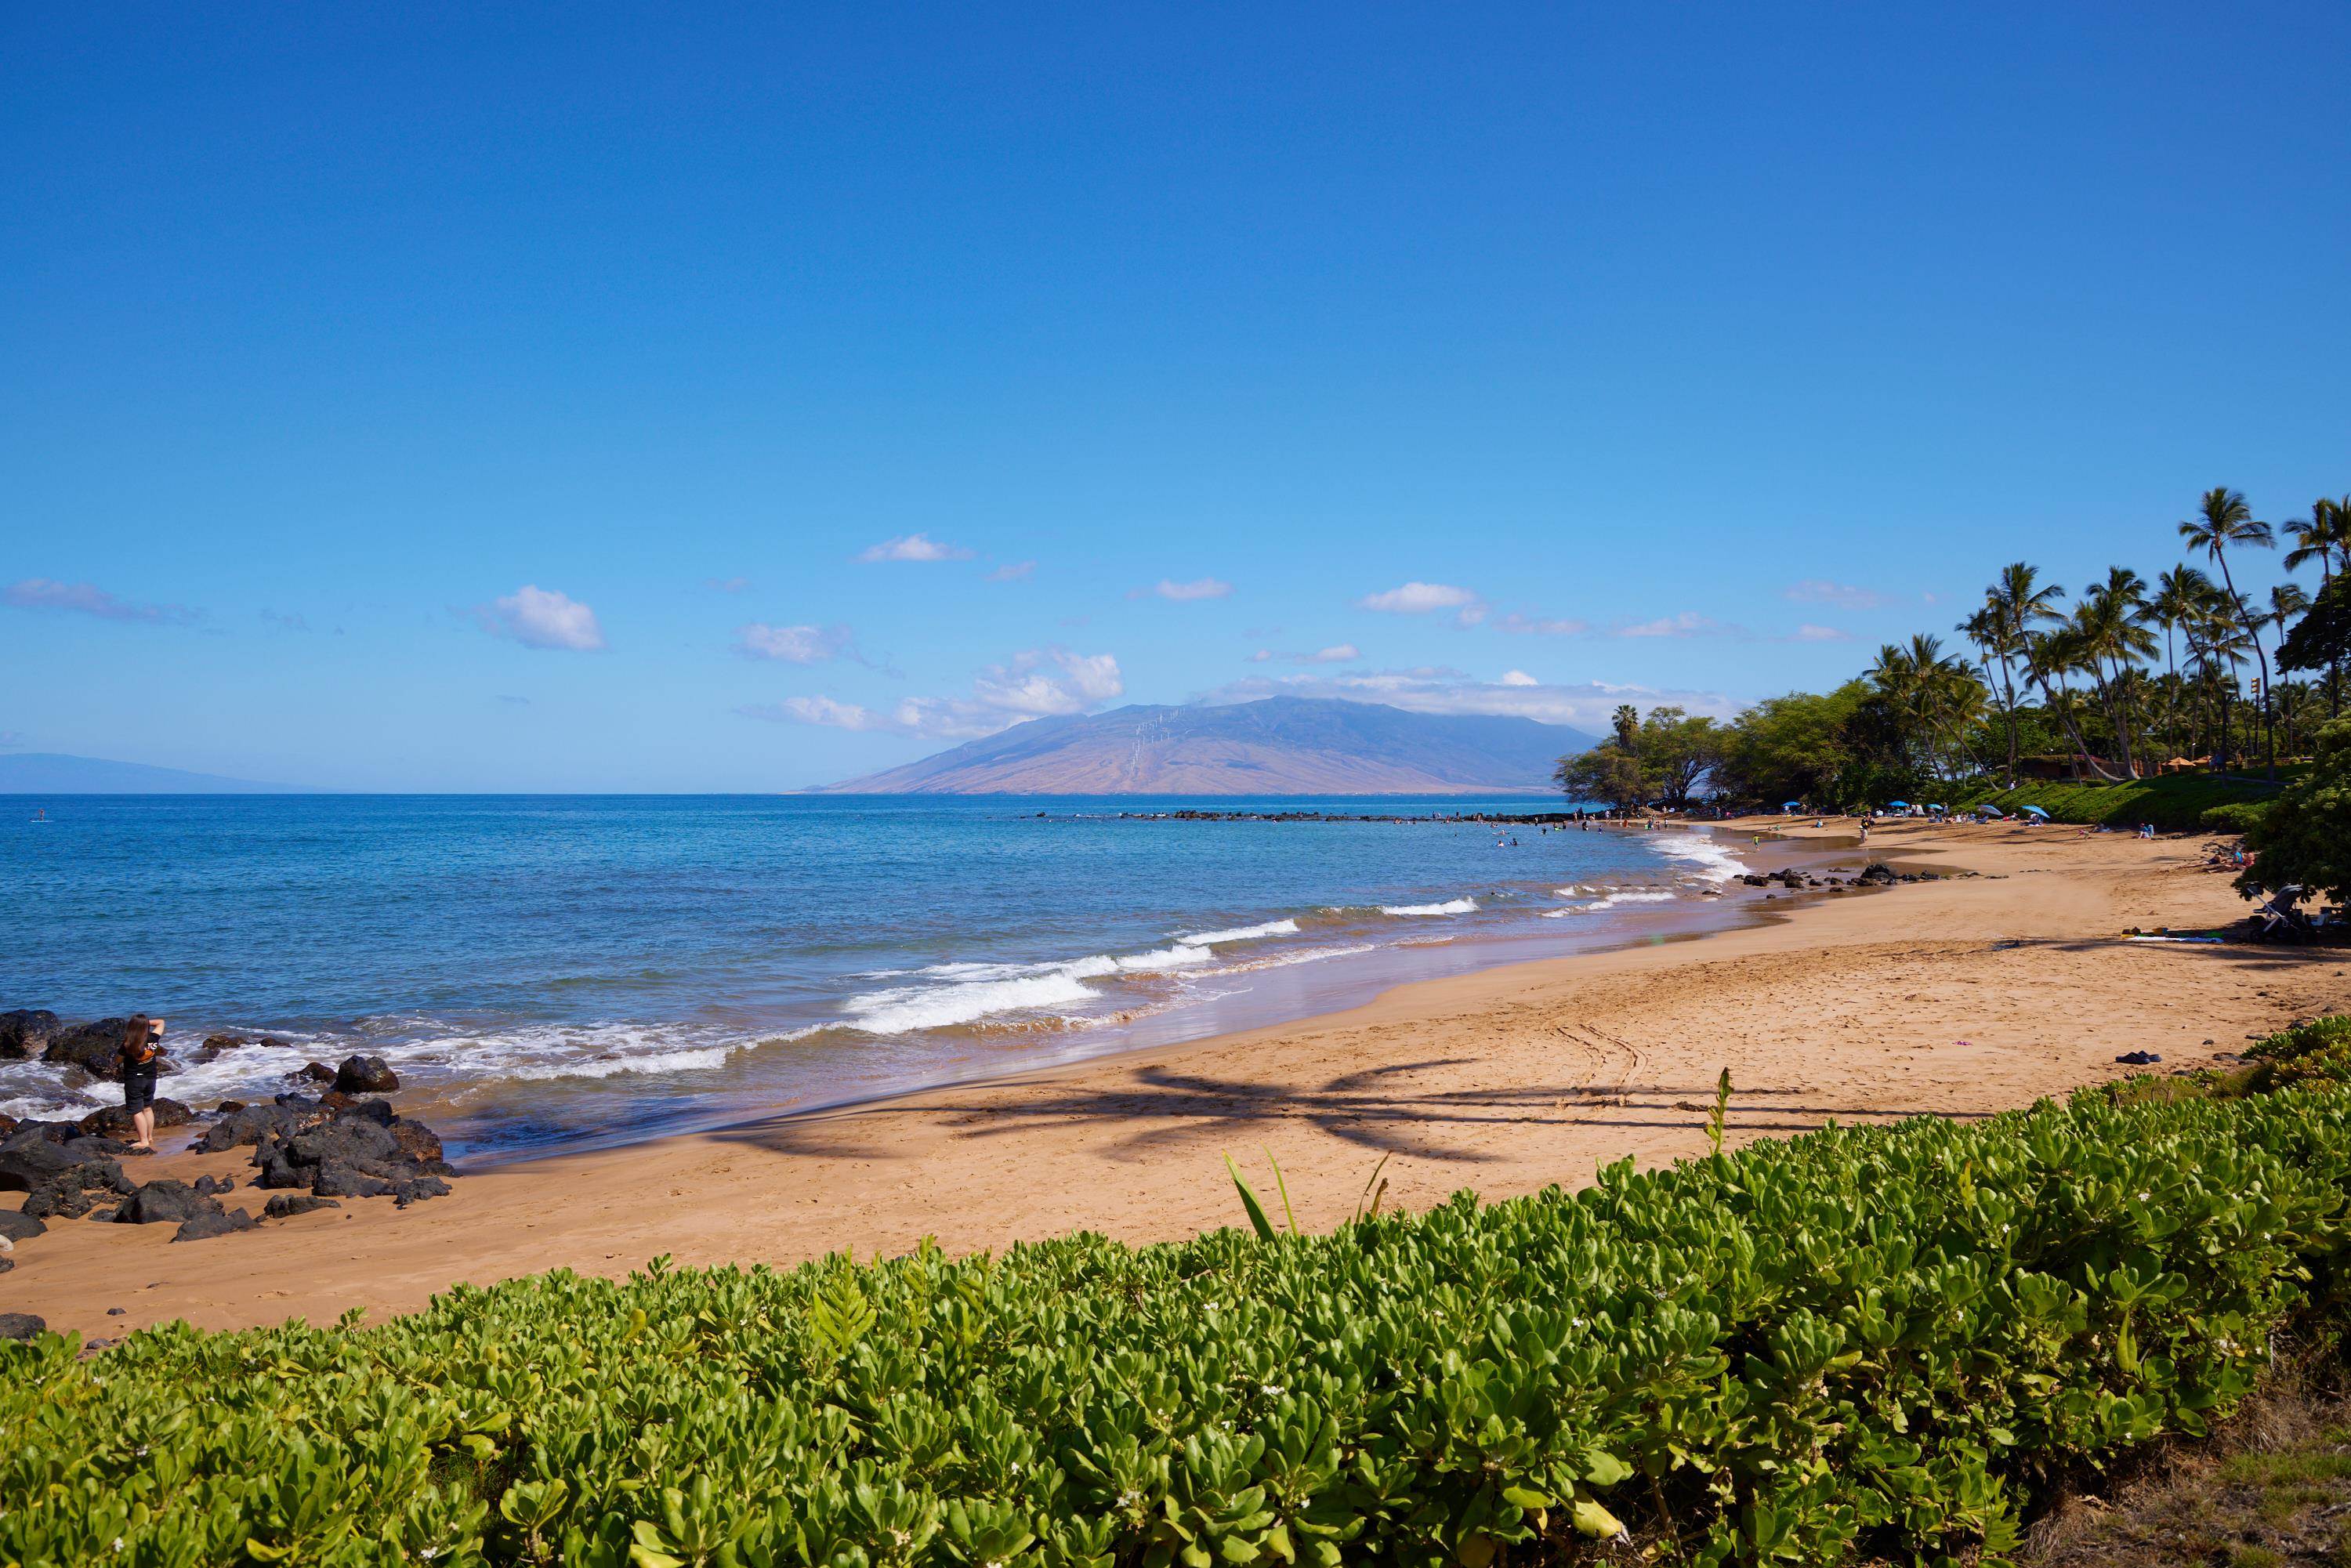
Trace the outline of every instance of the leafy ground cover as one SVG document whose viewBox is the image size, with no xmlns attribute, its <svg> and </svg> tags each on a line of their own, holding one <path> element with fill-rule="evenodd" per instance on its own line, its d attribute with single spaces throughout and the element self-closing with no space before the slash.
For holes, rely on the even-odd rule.
<svg viewBox="0 0 2351 1568">
<path fill-rule="evenodd" d="M 1641 1175 L 1617 1165 L 1587 1189 L 1364 1219 L 1327 1236 L 1218 1234 L 1138 1249 L 1084 1234 L 989 1257 L 685 1271 L 657 1264 L 621 1282 L 556 1274 L 451 1294 L 384 1326 L 146 1332 L 91 1358 L 57 1336 L 0 1346 L 0 1563 L 573 1563 L 591 1564 L 1168 1564 L 1510 1563 L 1580 1561 L 1992 1563 L 2009 1558 L 2037 1504 L 2161 1437 L 2201 1437 L 2257 1386 L 2278 1332 L 2335 1322 L 2351 1166 L 2351 1091 L 2321 1071 L 2295 1082 L 2161 1096 L 2095 1092 L 1984 1121 L 1832 1130 Z M 2289 1038 L 2265 1061 L 2309 1055 Z"/>
<path fill-rule="evenodd" d="M 1987 803 L 2012 815 L 2026 805 L 2040 806 L 2056 821 L 2130 829 L 2146 821 L 2165 831 L 2189 831 L 2219 825 L 2202 821 L 2203 812 L 2219 807 L 2265 802 L 2275 795 L 2277 788 L 2266 782 L 2197 774 L 2105 784 L 2060 780 L 2029 783 L 2007 790 L 1992 787 L 1964 789 L 1946 802 L 1959 812 Z"/>
</svg>

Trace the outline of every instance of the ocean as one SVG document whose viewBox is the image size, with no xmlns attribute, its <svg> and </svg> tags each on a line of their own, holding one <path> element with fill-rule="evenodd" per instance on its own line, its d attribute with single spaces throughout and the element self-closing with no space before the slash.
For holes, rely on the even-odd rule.
<svg viewBox="0 0 2351 1568">
<path fill-rule="evenodd" d="M 1416 821 L 1317 822 L 1155 820 L 1209 802 L 1119 798 L 89 796 L 0 800 L 0 1009 L 45 1007 L 70 1019 L 146 1011 L 170 1019 L 168 1095 L 197 1107 L 280 1092 L 304 1063 L 381 1055 L 460 1157 L 479 1163 L 969 1080 L 1308 1015 L 1366 998 L 1396 981 L 1708 928 L 1740 917 L 1743 901 L 1708 896 L 1740 872 L 1743 841 L 1693 830 L 1553 831 L 1443 820 L 1448 813 L 1547 810 L 1547 801 L 1519 800 L 1217 800 L 1214 810 L 1395 815 Z M 37 1062 L 0 1062 L 0 1113 L 78 1115 L 120 1094 Z M 211 1032 L 254 1041 L 196 1061 Z"/>
</svg>

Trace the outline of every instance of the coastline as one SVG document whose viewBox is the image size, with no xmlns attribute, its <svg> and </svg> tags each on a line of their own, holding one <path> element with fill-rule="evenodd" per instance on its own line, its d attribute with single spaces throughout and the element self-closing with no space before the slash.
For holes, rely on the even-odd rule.
<svg viewBox="0 0 2351 1568">
<path fill-rule="evenodd" d="M 171 1246 L 164 1228 L 63 1222 L 20 1248 L 0 1296 L 58 1327 L 108 1336 L 179 1317 L 208 1329 L 413 1310 L 439 1290 L 556 1268 L 622 1274 L 665 1253 L 682 1264 L 790 1263 L 834 1250 L 902 1252 L 927 1237 L 957 1252 L 1086 1228 L 1150 1241 L 1239 1221 L 1223 1155 L 1266 1177 L 1262 1145 L 1280 1160 L 1302 1225 L 1322 1229 L 1345 1218 L 1383 1155 L 1389 1202 L 1423 1208 L 1466 1186 L 1493 1197 L 1588 1180 L 1596 1165 L 1628 1156 L 1647 1166 L 1699 1152 L 1716 1071 L 1731 1068 L 1730 1142 L 1915 1113 L 1978 1117 L 2120 1073 L 2114 1056 L 2144 1046 L 2185 1067 L 2341 1002 L 2346 963 L 2329 950 L 2169 946 L 2121 941 L 2125 925 L 2219 925 L 2242 910 L 2226 878 L 2196 871 L 2197 841 L 1902 823 L 1872 839 L 1871 856 L 1982 875 L 1787 901 L 1782 917 L 1683 940 L 1517 963 L 1404 985 L 1336 1013 L 1049 1070 L 473 1172 L 446 1197 L 398 1211 L 378 1199 L 198 1245 Z M 242 1152 L 144 1161 L 138 1176 L 235 1175 L 234 1203 L 257 1204 Z M 1791 852 L 1839 835 L 1775 821 L 1729 825 L 1786 833 Z"/>
</svg>

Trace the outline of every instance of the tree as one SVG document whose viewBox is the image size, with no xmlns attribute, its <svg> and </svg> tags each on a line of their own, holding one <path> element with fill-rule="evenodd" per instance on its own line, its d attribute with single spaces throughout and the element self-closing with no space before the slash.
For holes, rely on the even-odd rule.
<svg viewBox="0 0 2351 1568">
<path fill-rule="evenodd" d="M 2325 586 L 2279 646 L 2276 662 L 2279 671 L 2328 671 L 2351 655 L 2351 575 L 2338 573 Z"/>
<path fill-rule="evenodd" d="M 1561 758 L 1554 772 L 1554 779 L 1564 794 L 1573 802 L 1598 800 L 1620 810 L 1640 805 L 1646 798 L 1646 784 L 1639 759 L 1634 753 L 1611 740 L 1583 752 Z"/>
<path fill-rule="evenodd" d="M 1654 707 L 1644 719 L 1635 737 L 1634 753 L 1641 768 L 1646 787 L 1652 797 L 1673 808 L 1687 808 L 1696 789 L 1722 754 L 1721 738 L 1711 717 L 1689 716 L 1677 706 Z"/>
<path fill-rule="evenodd" d="M 2249 604 L 2235 589 L 2226 553 L 2228 549 L 2274 548 L 2274 535 L 2269 524 L 2253 519 L 2242 492 L 2216 486 L 2201 497 L 2198 517 L 2179 523 L 2179 535 L 2191 549 L 2204 549 L 2222 571 L 2224 589 L 2253 647 L 2265 692 L 2270 683 L 2270 671 Z M 2268 771 L 2273 778 L 2276 772 L 2273 736 L 2268 745 Z"/>
<path fill-rule="evenodd" d="M 2323 894 L 2339 907 L 2351 903 L 2351 720 L 2336 719 L 2321 726 L 2314 739 L 2314 760 L 2305 775 L 2285 786 L 2246 831 L 2245 843 L 2255 858 L 2234 884 L 2251 899 L 2298 885 L 2295 902 Z"/>
<path fill-rule="evenodd" d="M 1715 779 L 1719 792 L 1771 808 L 1790 800 L 1813 802 L 1819 809 L 1844 803 L 1840 784 L 1854 761 L 1846 726 L 1870 692 L 1865 683 L 1853 680 L 1828 694 L 1793 693 L 1764 700 L 1741 712 L 1722 732 Z"/>
<path fill-rule="evenodd" d="M 2007 718 L 2008 744 L 2006 776 L 2009 786 L 2014 786 L 2018 754 L 2019 722 L 2012 662 L 2023 659 L 2029 652 L 2031 632 L 2038 623 L 2056 617 L 2054 603 L 2064 593 L 2061 586 L 2038 584 L 2036 569 L 2021 560 L 2005 566 L 1986 591 L 1984 612 L 1989 618 L 1989 644 L 1996 653 L 2002 681 L 2002 707 Z"/>
<path fill-rule="evenodd" d="M 2126 677 L 2140 659 L 2153 656 L 2156 639 L 2145 625 L 2147 614 L 2144 582 L 2135 571 L 2120 566 L 2110 569 L 2106 580 L 2092 589 L 2076 608 L 2073 622 L 2087 668 L 2115 734 L 2119 757 L 2126 776 L 2137 777 L 2129 713 L 2122 699 L 2129 685 Z"/>
<path fill-rule="evenodd" d="M 1622 704 L 1616 708 L 1611 720 L 1617 746 L 1627 753 L 1635 750 L 1640 716 L 1636 708 L 1631 704 Z"/>
<path fill-rule="evenodd" d="M 2179 688 L 2174 636 L 2179 627 L 2192 621 L 2216 590 L 2207 576 L 2191 566 L 2180 565 L 2160 574 L 2156 592 L 2148 605 L 2149 615 L 2164 628 L 2167 669 L 2174 678 L 2165 694 L 2165 742 L 2168 750 L 2178 751 L 2173 729 L 2174 704 Z"/>
<path fill-rule="evenodd" d="M 2351 569 L 2351 495 L 2335 500 L 2322 497 L 2313 504 L 2309 518 L 2289 521 L 2283 529 L 2296 546 L 2285 554 L 2283 564 L 2291 571 L 2314 559 L 2321 566 L 2321 592 L 2347 569 Z M 2328 664 L 2329 716 L 2340 716 L 2340 658 Z"/>
</svg>

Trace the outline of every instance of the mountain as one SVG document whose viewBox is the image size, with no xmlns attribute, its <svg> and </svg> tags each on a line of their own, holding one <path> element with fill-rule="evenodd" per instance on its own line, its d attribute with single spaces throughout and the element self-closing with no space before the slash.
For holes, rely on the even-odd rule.
<svg viewBox="0 0 2351 1568">
<path fill-rule="evenodd" d="M 1549 791 L 1557 759 L 1596 745 L 1595 737 L 1566 727 L 1509 716 L 1427 715 L 1384 706 L 1340 700 L 1276 697 L 1244 704 L 1209 706 L 1130 706 L 1099 715 L 1035 720 L 900 768 L 829 787 L 828 793 L 1263 795 L 1299 794 L 1440 794 Z"/>
<path fill-rule="evenodd" d="M 0 794 L 161 794 L 309 793 L 309 787 L 252 781 L 146 765 L 48 753 L 0 753 Z"/>
</svg>

